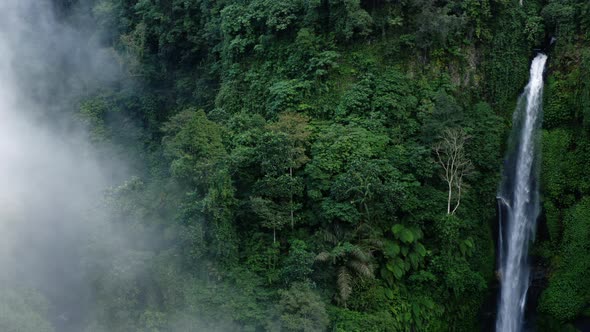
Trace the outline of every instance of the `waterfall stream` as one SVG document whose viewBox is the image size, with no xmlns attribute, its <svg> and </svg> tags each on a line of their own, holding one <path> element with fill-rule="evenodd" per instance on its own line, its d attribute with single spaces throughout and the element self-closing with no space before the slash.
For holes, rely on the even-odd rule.
<svg viewBox="0 0 590 332">
<path fill-rule="evenodd" d="M 513 128 L 503 172 L 503 178 L 498 197 L 500 215 L 499 254 L 499 265 L 501 280 L 501 290 L 496 327 L 497 332 L 517 332 L 521 330 L 523 325 L 526 297 L 530 279 L 530 269 L 527 262 L 529 244 L 534 238 L 535 226 L 539 211 L 537 168 L 536 162 L 538 158 L 538 132 L 541 121 L 543 82 L 543 72 L 547 58 L 546 54 L 538 54 L 532 62 L 529 82 L 519 100 L 513 116 Z"/>
</svg>

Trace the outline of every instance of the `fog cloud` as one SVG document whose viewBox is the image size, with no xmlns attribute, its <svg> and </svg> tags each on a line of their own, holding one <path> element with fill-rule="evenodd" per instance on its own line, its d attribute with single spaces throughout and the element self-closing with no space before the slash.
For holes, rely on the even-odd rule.
<svg viewBox="0 0 590 332">
<path fill-rule="evenodd" d="M 80 255 L 85 245 L 90 241 L 90 230 L 97 227 L 88 215 L 100 200 L 103 190 L 113 184 L 113 169 L 124 169 L 123 164 L 104 164 L 89 143 L 86 135 L 72 116 L 78 97 L 90 93 L 97 87 L 117 79 L 117 64 L 108 57 L 108 51 L 100 48 L 88 31 L 56 20 L 51 1 L 27 0 L 1 0 L 0 5 L 0 273 L 0 292 L 18 289 L 36 289 L 52 303 L 47 314 L 59 331 L 75 330 L 76 312 L 81 312 L 89 302 L 89 287 L 81 274 Z M 8 314 L 0 309 L 0 322 Z"/>
</svg>

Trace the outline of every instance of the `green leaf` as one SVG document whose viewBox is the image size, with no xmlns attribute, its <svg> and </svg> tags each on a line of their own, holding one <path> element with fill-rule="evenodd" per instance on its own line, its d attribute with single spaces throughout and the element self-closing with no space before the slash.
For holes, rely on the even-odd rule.
<svg viewBox="0 0 590 332">
<path fill-rule="evenodd" d="M 391 271 L 389 272 L 394 272 L 394 268 L 395 268 L 394 264 L 392 262 L 388 262 L 387 264 L 386 262 L 386 266 L 387 270 Z"/>
<path fill-rule="evenodd" d="M 411 269 L 411 265 L 409 261 L 405 261 L 404 264 L 404 269 L 405 271 L 409 271 Z"/>
<path fill-rule="evenodd" d="M 394 265 L 396 265 L 402 267 L 404 263 L 404 260 L 400 259 L 402 258 L 396 257 L 394 260 Z"/>
<path fill-rule="evenodd" d="M 421 316 L 420 315 L 420 307 L 415 303 L 413 303 L 412 306 L 412 311 L 415 317 Z"/>
<path fill-rule="evenodd" d="M 459 248 L 462 255 L 465 255 L 466 248 L 464 243 L 460 243 Z"/>
<path fill-rule="evenodd" d="M 399 236 L 399 234 L 406 228 L 401 224 L 397 224 L 393 226 L 392 229 L 391 229 L 394 235 Z"/>
<path fill-rule="evenodd" d="M 415 247 L 415 251 L 422 257 L 425 257 L 427 252 L 423 244 L 419 243 L 417 243 Z"/>
<path fill-rule="evenodd" d="M 388 288 L 385 289 L 385 294 L 388 299 L 393 300 L 394 298 L 394 294 L 392 290 Z"/>
<path fill-rule="evenodd" d="M 423 232 L 418 228 L 413 228 L 412 231 L 414 235 L 415 240 L 421 239 L 423 236 Z"/>
<path fill-rule="evenodd" d="M 406 322 L 410 322 L 411 320 L 411 314 L 410 312 L 406 312 L 404 315 L 404 318 Z"/>
<path fill-rule="evenodd" d="M 407 247 L 403 247 L 402 249 L 401 247 L 401 252 L 403 256 L 407 256 L 408 252 L 409 252 L 409 248 Z"/>
<path fill-rule="evenodd" d="M 385 252 L 385 255 L 392 258 L 396 256 L 400 253 L 400 247 L 397 243 L 389 242 L 388 242 L 385 247 L 384 254 Z"/>
<path fill-rule="evenodd" d="M 414 253 L 410 253 L 409 256 L 409 258 L 413 268 L 416 269 L 417 269 L 419 261 L 418 256 L 418 255 Z"/>
<path fill-rule="evenodd" d="M 434 310 L 435 305 L 434 302 L 428 299 L 428 300 L 425 301 L 425 303 L 426 307 L 430 310 Z"/>
<path fill-rule="evenodd" d="M 408 244 L 414 241 L 414 236 L 413 232 L 408 229 L 403 229 L 400 234 L 400 240 L 405 243 Z"/>
</svg>

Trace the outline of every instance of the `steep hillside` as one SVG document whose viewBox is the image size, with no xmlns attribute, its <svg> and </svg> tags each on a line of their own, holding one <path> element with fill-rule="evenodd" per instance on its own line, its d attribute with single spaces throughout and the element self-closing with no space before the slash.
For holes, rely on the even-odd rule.
<svg viewBox="0 0 590 332">
<path fill-rule="evenodd" d="M 546 268 L 546 286 L 539 300 L 538 321 L 552 331 L 590 315 L 590 70 L 590 4 L 583 0 L 518 1 L 506 0 L 219 0 L 97 0 L 86 4 L 57 0 L 61 20 L 95 32 L 93 38 L 109 49 L 123 71 L 122 78 L 76 100 L 77 117 L 88 130 L 94 144 L 130 162 L 132 178 L 108 193 L 104 207 L 107 224 L 125 237 L 107 261 L 97 246 L 109 242 L 99 230 L 83 261 L 93 281 L 93 308 L 79 318 L 89 331 L 325 331 L 472 331 L 482 329 L 482 305 L 495 294 L 495 261 L 496 197 L 504 152 L 517 97 L 525 85 L 534 50 L 546 47 L 550 57 L 545 90 L 542 169 L 543 215 L 535 253 Z"/>
</svg>

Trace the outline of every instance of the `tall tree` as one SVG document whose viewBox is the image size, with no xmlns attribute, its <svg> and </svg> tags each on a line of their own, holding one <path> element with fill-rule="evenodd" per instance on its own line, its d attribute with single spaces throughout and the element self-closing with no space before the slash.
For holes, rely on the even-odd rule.
<svg viewBox="0 0 590 332">
<path fill-rule="evenodd" d="M 309 143 L 310 131 L 308 127 L 308 118 L 304 115 L 288 112 L 280 115 L 277 121 L 266 126 L 266 132 L 262 135 L 257 148 L 257 155 L 263 174 L 263 178 L 259 179 L 254 186 L 255 195 L 251 199 L 251 206 L 256 214 L 263 219 L 263 227 L 273 228 L 273 238 L 276 242 L 276 231 L 282 228 L 285 224 L 290 223 L 293 229 L 296 217 L 295 213 L 302 205 L 296 201 L 296 197 L 303 195 L 303 179 L 295 174 L 309 159 L 306 154 L 306 149 Z"/>
<path fill-rule="evenodd" d="M 473 167 L 471 162 L 467 157 L 465 153 L 465 143 L 469 138 L 463 130 L 459 128 L 452 128 L 444 130 L 438 143 L 433 147 L 439 164 L 444 171 L 441 175 L 443 179 L 447 184 L 448 189 L 447 204 L 447 214 L 454 214 L 459 206 L 461 201 L 461 196 L 464 185 L 464 177 L 469 174 Z"/>
<path fill-rule="evenodd" d="M 294 200 L 294 194 L 295 192 L 293 184 L 294 170 L 299 169 L 309 161 L 309 158 L 306 154 L 306 149 L 309 144 L 309 138 L 311 134 L 309 127 L 309 117 L 298 113 L 287 112 L 279 115 L 278 121 L 269 125 L 268 129 L 274 134 L 280 135 L 284 136 L 286 145 L 284 153 L 286 156 L 286 165 L 291 183 L 289 190 L 289 207 L 291 227 L 294 227 L 294 213 L 295 209 Z"/>
<path fill-rule="evenodd" d="M 165 135 L 163 139 L 164 153 L 171 161 L 170 170 L 177 183 L 187 191 L 184 215 L 185 222 L 191 225 L 202 219 L 206 227 L 207 239 L 211 241 L 211 250 L 214 255 L 227 258 L 232 258 L 234 236 L 232 223 L 233 219 L 234 189 L 227 164 L 227 154 L 221 138 L 222 130 L 220 126 L 208 119 L 203 110 L 188 109 L 171 118 L 163 128 Z M 196 242 L 201 241 L 197 237 Z"/>
</svg>

